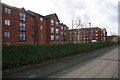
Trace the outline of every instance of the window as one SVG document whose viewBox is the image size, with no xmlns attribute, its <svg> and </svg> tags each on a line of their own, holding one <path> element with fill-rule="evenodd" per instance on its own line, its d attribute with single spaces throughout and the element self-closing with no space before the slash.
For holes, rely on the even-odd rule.
<svg viewBox="0 0 120 80">
<path fill-rule="evenodd" d="M 10 37 L 10 32 L 5 32 L 4 35 L 7 39 L 8 38 Z"/>
<path fill-rule="evenodd" d="M 94 34 L 97 36 L 98 36 L 98 34 Z"/>
<path fill-rule="evenodd" d="M 64 35 L 66 35 L 66 32 L 64 32 Z"/>
<path fill-rule="evenodd" d="M 61 26 L 61 30 L 63 30 L 63 26 Z"/>
<path fill-rule="evenodd" d="M 63 32 L 61 32 L 61 35 L 63 35 Z"/>
<path fill-rule="evenodd" d="M 86 39 L 84 38 L 83 38 L 84 40 Z"/>
<path fill-rule="evenodd" d="M 56 27 L 58 27 L 59 23 L 57 21 L 56 23 Z"/>
<path fill-rule="evenodd" d="M 5 8 L 5 13 L 11 14 L 9 13 L 11 13 L 11 9 L 7 8 Z"/>
<path fill-rule="evenodd" d="M 51 35 L 51 40 L 54 40 L 54 35 Z"/>
<path fill-rule="evenodd" d="M 41 31 L 43 28 L 43 26 L 40 26 Z"/>
<path fill-rule="evenodd" d="M 54 33 L 54 28 L 51 28 L 51 33 Z"/>
<path fill-rule="evenodd" d="M 25 24 L 24 23 L 20 23 L 20 27 L 19 30 L 22 31 L 26 31 L 25 26 Z"/>
<path fill-rule="evenodd" d="M 56 38 L 57 42 L 59 39 L 59 37 L 57 35 Z"/>
<path fill-rule="evenodd" d="M 43 21 L 43 18 L 41 16 L 40 20 Z"/>
<path fill-rule="evenodd" d="M 56 30 L 56 34 L 59 34 L 59 32 L 57 28 Z"/>
<path fill-rule="evenodd" d="M 54 26 L 54 22 L 55 21 L 51 20 L 51 25 Z"/>
<path fill-rule="evenodd" d="M 20 20 L 25 21 L 26 21 L 26 15 L 22 13 L 20 13 Z"/>
<path fill-rule="evenodd" d="M 20 33 L 19 36 L 19 40 L 22 41 L 26 41 L 26 35 L 22 33 Z"/>
<path fill-rule="evenodd" d="M 8 26 L 10 25 L 10 20 L 5 20 L 5 25 L 9 25 Z"/>
<path fill-rule="evenodd" d="M 66 27 L 64 27 L 64 30 L 66 30 Z"/>
</svg>

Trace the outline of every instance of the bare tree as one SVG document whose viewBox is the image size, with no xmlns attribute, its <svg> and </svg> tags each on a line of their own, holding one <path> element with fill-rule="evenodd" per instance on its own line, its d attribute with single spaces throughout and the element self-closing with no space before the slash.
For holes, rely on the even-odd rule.
<svg viewBox="0 0 120 80">
<path fill-rule="evenodd" d="M 73 30 L 73 29 L 76 29 L 80 27 L 84 27 L 85 28 L 85 43 L 87 41 L 87 31 L 86 31 L 86 28 L 88 27 L 88 25 L 91 25 L 91 21 L 90 21 L 90 18 L 85 14 L 82 19 L 80 16 L 77 16 L 75 17 L 75 16 L 72 16 L 71 22 L 72 22 L 72 29 L 71 32 L 72 32 L 72 43 L 74 43 L 74 32 L 75 32 L 75 30 Z M 79 38 L 80 36 L 79 36 L 81 33 L 80 30 L 78 29 L 78 40 L 79 40 Z M 90 27 L 90 26 L 89 27 Z M 80 33 L 80 34 L 79 33 Z M 79 42 L 79 41 L 78 41 Z"/>
<path fill-rule="evenodd" d="M 72 43 L 74 43 L 74 33 L 75 31 L 73 29 L 75 29 L 81 25 L 81 18 L 76 16 L 77 17 L 72 17 L 71 23 L 72 21 Z"/>
</svg>

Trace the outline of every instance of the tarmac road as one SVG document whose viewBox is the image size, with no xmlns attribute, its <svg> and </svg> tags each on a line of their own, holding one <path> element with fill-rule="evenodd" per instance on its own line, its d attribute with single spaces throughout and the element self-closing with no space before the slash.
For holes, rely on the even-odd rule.
<svg viewBox="0 0 120 80">
<path fill-rule="evenodd" d="M 94 51 L 88 52 L 90 53 L 85 53 L 80 55 L 76 55 L 68 59 L 67 59 L 60 61 L 54 62 L 52 63 L 39 66 L 38 66 L 34 68 L 29 69 L 16 72 L 5 75 L 3 73 L 3 78 L 48 78 L 46 77 L 51 78 L 118 78 L 118 60 L 119 62 L 118 57 L 118 45 L 114 46 L 112 46 L 104 48 L 99 49 Z"/>
</svg>

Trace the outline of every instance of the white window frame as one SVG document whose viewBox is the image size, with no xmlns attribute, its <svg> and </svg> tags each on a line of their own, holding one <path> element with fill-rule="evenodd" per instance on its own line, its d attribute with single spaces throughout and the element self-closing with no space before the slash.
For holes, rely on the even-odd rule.
<svg viewBox="0 0 120 80">
<path fill-rule="evenodd" d="M 51 33 L 54 33 L 54 28 L 51 28 Z"/>
<path fill-rule="evenodd" d="M 20 25 L 19 30 L 22 31 L 26 31 L 26 25 L 24 23 L 20 23 Z"/>
<path fill-rule="evenodd" d="M 9 38 L 10 38 L 11 34 L 10 32 L 4 32 L 4 37 Z"/>
<path fill-rule="evenodd" d="M 40 17 L 40 21 L 43 21 L 43 19 L 44 18 Z"/>
<path fill-rule="evenodd" d="M 5 13 L 11 14 L 11 9 L 7 8 L 5 8 Z"/>
<path fill-rule="evenodd" d="M 26 21 L 26 14 L 22 13 L 20 13 L 20 20 L 25 21 Z"/>
<path fill-rule="evenodd" d="M 65 33 L 61 32 L 61 36 L 62 35 Z"/>
<path fill-rule="evenodd" d="M 41 31 L 43 28 L 42 24 L 40 27 Z"/>
<path fill-rule="evenodd" d="M 51 20 L 51 26 L 54 26 L 54 20 Z"/>
<path fill-rule="evenodd" d="M 61 26 L 61 30 L 63 30 L 63 26 Z"/>
<path fill-rule="evenodd" d="M 66 32 L 64 32 L 64 35 L 66 35 Z"/>
<path fill-rule="evenodd" d="M 57 28 L 56 30 L 56 34 L 59 34 L 59 30 Z"/>
<path fill-rule="evenodd" d="M 5 25 L 6 25 L 10 26 L 11 22 L 10 20 L 5 20 Z"/>
<path fill-rule="evenodd" d="M 59 25 L 59 23 L 58 22 L 55 23 L 56 25 L 57 28 Z"/>
<path fill-rule="evenodd" d="M 54 40 L 54 35 L 51 35 L 51 40 Z"/>
<path fill-rule="evenodd" d="M 26 41 L 26 34 L 20 33 L 19 36 L 19 41 Z"/>
<path fill-rule="evenodd" d="M 59 40 L 59 36 L 57 34 L 56 36 L 56 41 L 58 41 Z"/>
<path fill-rule="evenodd" d="M 95 36 L 98 36 L 98 34 L 95 34 Z"/>
</svg>

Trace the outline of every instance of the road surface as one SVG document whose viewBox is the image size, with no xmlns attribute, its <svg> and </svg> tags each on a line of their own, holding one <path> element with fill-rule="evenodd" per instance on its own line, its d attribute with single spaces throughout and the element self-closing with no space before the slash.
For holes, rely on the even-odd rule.
<svg viewBox="0 0 120 80">
<path fill-rule="evenodd" d="M 16 72 L 4 75 L 3 73 L 3 78 L 118 78 L 118 60 L 119 62 L 118 57 L 118 46 L 112 46 L 110 47 L 104 48 L 89 52 L 90 53 L 85 53 L 80 55 L 76 55 L 68 59 L 63 60 L 47 64 L 39 66 L 38 66 L 34 68 L 29 69 Z"/>
</svg>

